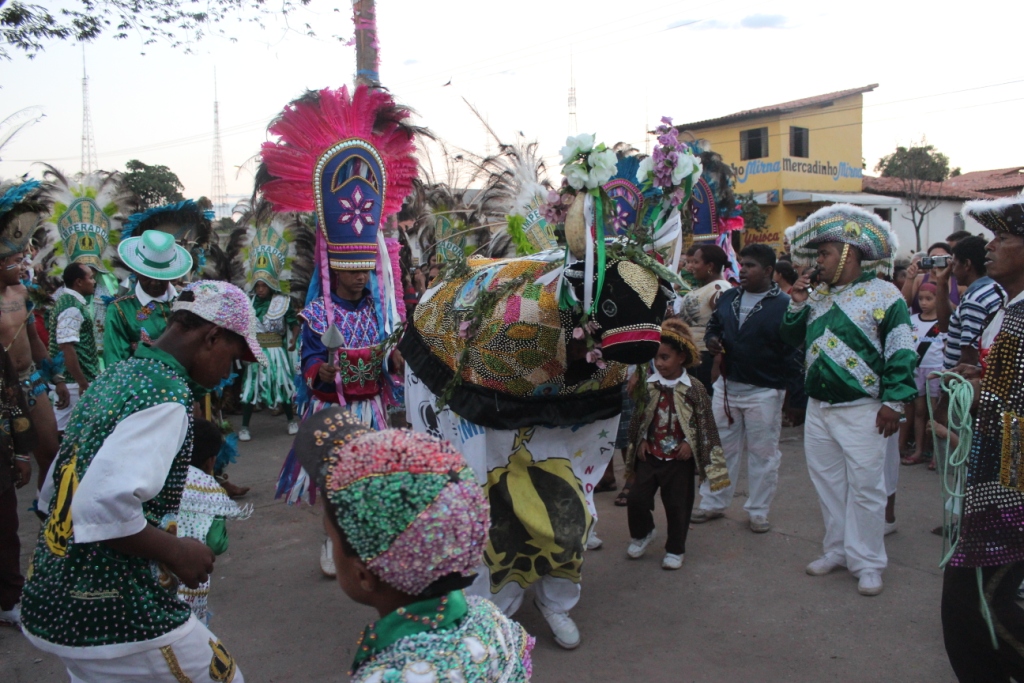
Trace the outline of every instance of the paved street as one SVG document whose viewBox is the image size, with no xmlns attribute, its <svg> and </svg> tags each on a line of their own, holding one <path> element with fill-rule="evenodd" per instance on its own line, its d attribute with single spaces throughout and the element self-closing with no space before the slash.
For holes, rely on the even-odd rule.
<svg viewBox="0 0 1024 683">
<path fill-rule="evenodd" d="M 805 575 L 804 566 L 820 554 L 821 515 L 803 458 L 801 429 L 785 429 L 779 491 L 772 513 L 773 530 L 761 536 L 749 532 L 742 507 L 746 488 L 744 476 L 728 517 L 691 529 L 684 568 L 673 573 L 660 569 L 661 547 L 657 542 L 639 562 L 626 559 L 628 537 L 625 509 L 612 506 L 614 494 L 597 495 L 603 549 L 589 553 L 584 568 L 583 598 L 573 614 L 583 636 L 579 649 L 568 653 L 556 647 L 544 622 L 529 598 L 516 618 L 538 639 L 534 657 L 534 681 L 543 682 L 642 680 L 646 683 L 786 681 L 925 681 L 939 683 L 955 681 L 943 649 L 939 616 L 941 539 L 928 532 L 942 519 L 938 477 L 923 466 L 901 468 L 897 512 L 900 531 L 886 540 L 890 568 L 884 573 L 885 590 L 879 597 L 865 598 L 856 593 L 856 580 L 843 570 L 819 579 Z M 246 500 L 257 507 L 251 520 L 229 523 L 230 549 L 217 560 L 210 602 L 214 614 L 211 627 L 235 657 L 248 682 L 345 681 L 360 629 L 375 616 L 366 608 L 350 602 L 335 583 L 322 577 L 316 560 L 323 535 L 318 511 L 286 506 L 273 499 L 273 487 L 289 443 L 283 417 L 271 418 L 265 410 L 252 419 L 253 442 L 241 444 L 242 456 L 230 471 L 233 482 L 254 487 Z M 57 658 L 36 651 L 12 628 L 0 628 L 0 678 L 7 683 L 67 681 Z M 27 565 L 39 523 L 26 513 L 22 517 L 23 562 Z M 30 503 L 23 491 L 21 509 Z M 656 521 L 663 526 L 659 503 Z"/>
</svg>

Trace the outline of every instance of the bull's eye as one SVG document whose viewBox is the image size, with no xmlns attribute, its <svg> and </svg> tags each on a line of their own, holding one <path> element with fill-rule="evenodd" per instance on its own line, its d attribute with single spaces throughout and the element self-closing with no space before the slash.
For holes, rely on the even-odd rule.
<svg viewBox="0 0 1024 683">
<path fill-rule="evenodd" d="M 605 299 L 601 304 L 602 311 L 606 316 L 610 317 L 614 317 L 617 313 L 617 306 L 614 301 L 609 299 Z"/>
</svg>

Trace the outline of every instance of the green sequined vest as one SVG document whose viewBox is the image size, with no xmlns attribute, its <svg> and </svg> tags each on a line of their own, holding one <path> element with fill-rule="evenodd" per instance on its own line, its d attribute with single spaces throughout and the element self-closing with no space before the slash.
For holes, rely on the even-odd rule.
<svg viewBox="0 0 1024 683">
<path fill-rule="evenodd" d="M 109 369 L 98 378 L 74 408 L 53 472 L 54 492 L 48 520 L 44 523 L 23 591 L 22 621 L 29 633 L 53 644 L 72 647 L 87 647 L 152 640 L 186 623 L 191 612 L 189 606 L 177 599 L 176 589 L 150 560 L 119 553 L 103 543 L 75 543 L 70 509 L 74 492 L 104 440 L 125 417 L 162 403 L 175 402 L 185 406 L 189 422 L 187 435 L 159 494 L 142 505 L 147 522 L 162 528 L 177 514 L 191 456 L 193 437 L 192 410 L 193 397 L 184 368 L 164 352 L 143 346 L 134 357 Z"/>
<path fill-rule="evenodd" d="M 79 342 L 74 344 L 77 357 L 82 371 L 88 381 L 92 382 L 98 373 L 98 353 L 95 332 L 95 324 L 90 306 L 81 302 L 72 294 L 66 293 L 57 298 L 48 316 L 47 327 L 49 335 L 49 353 L 52 358 L 56 358 L 60 350 L 56 334 L 59 316 L 66 310 L 72 308 L 78 309 L 84 318 L 79 331 Z M 67 380 L 74 383 L 74 378 L 68 375 Z"/>
</svg>

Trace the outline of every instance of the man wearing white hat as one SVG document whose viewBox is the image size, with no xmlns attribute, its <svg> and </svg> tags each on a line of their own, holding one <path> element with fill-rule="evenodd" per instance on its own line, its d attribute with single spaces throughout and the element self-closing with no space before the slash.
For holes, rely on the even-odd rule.
<svg viewBox="0 0 1024 683">
<path fill-rule="evenodd" d="M 104 337 L 104 358 L 107 368 L 130 357 L 140 342 L 154 342 L 165 329 L 171 313 L 171 305 L 178 293 L 171 282 L 184 276 L 192 270 L 193 258 L 184 248 L 176 244 L 173 236 L 161 230 L 152 229 L 143 232 L 141 236 L 125 239 L 118 245 L 118 254 L 125 265 L 135 273 L 137 281 L 132 292 L 113 301 L 108 307 Z"/>
</svg>

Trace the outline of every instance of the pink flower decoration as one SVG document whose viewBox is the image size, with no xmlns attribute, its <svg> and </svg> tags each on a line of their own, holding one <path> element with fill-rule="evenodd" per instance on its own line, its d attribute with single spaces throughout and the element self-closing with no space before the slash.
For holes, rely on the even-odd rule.
<svg viewBox="0 0 1024 683">
<path fill-rule="evenodd" d="M 460 323 L 459 328 L 458 336 L 463 339 L 466 339 L 468 336 L 472 321 L 464 321 Z"/>
</svg>

